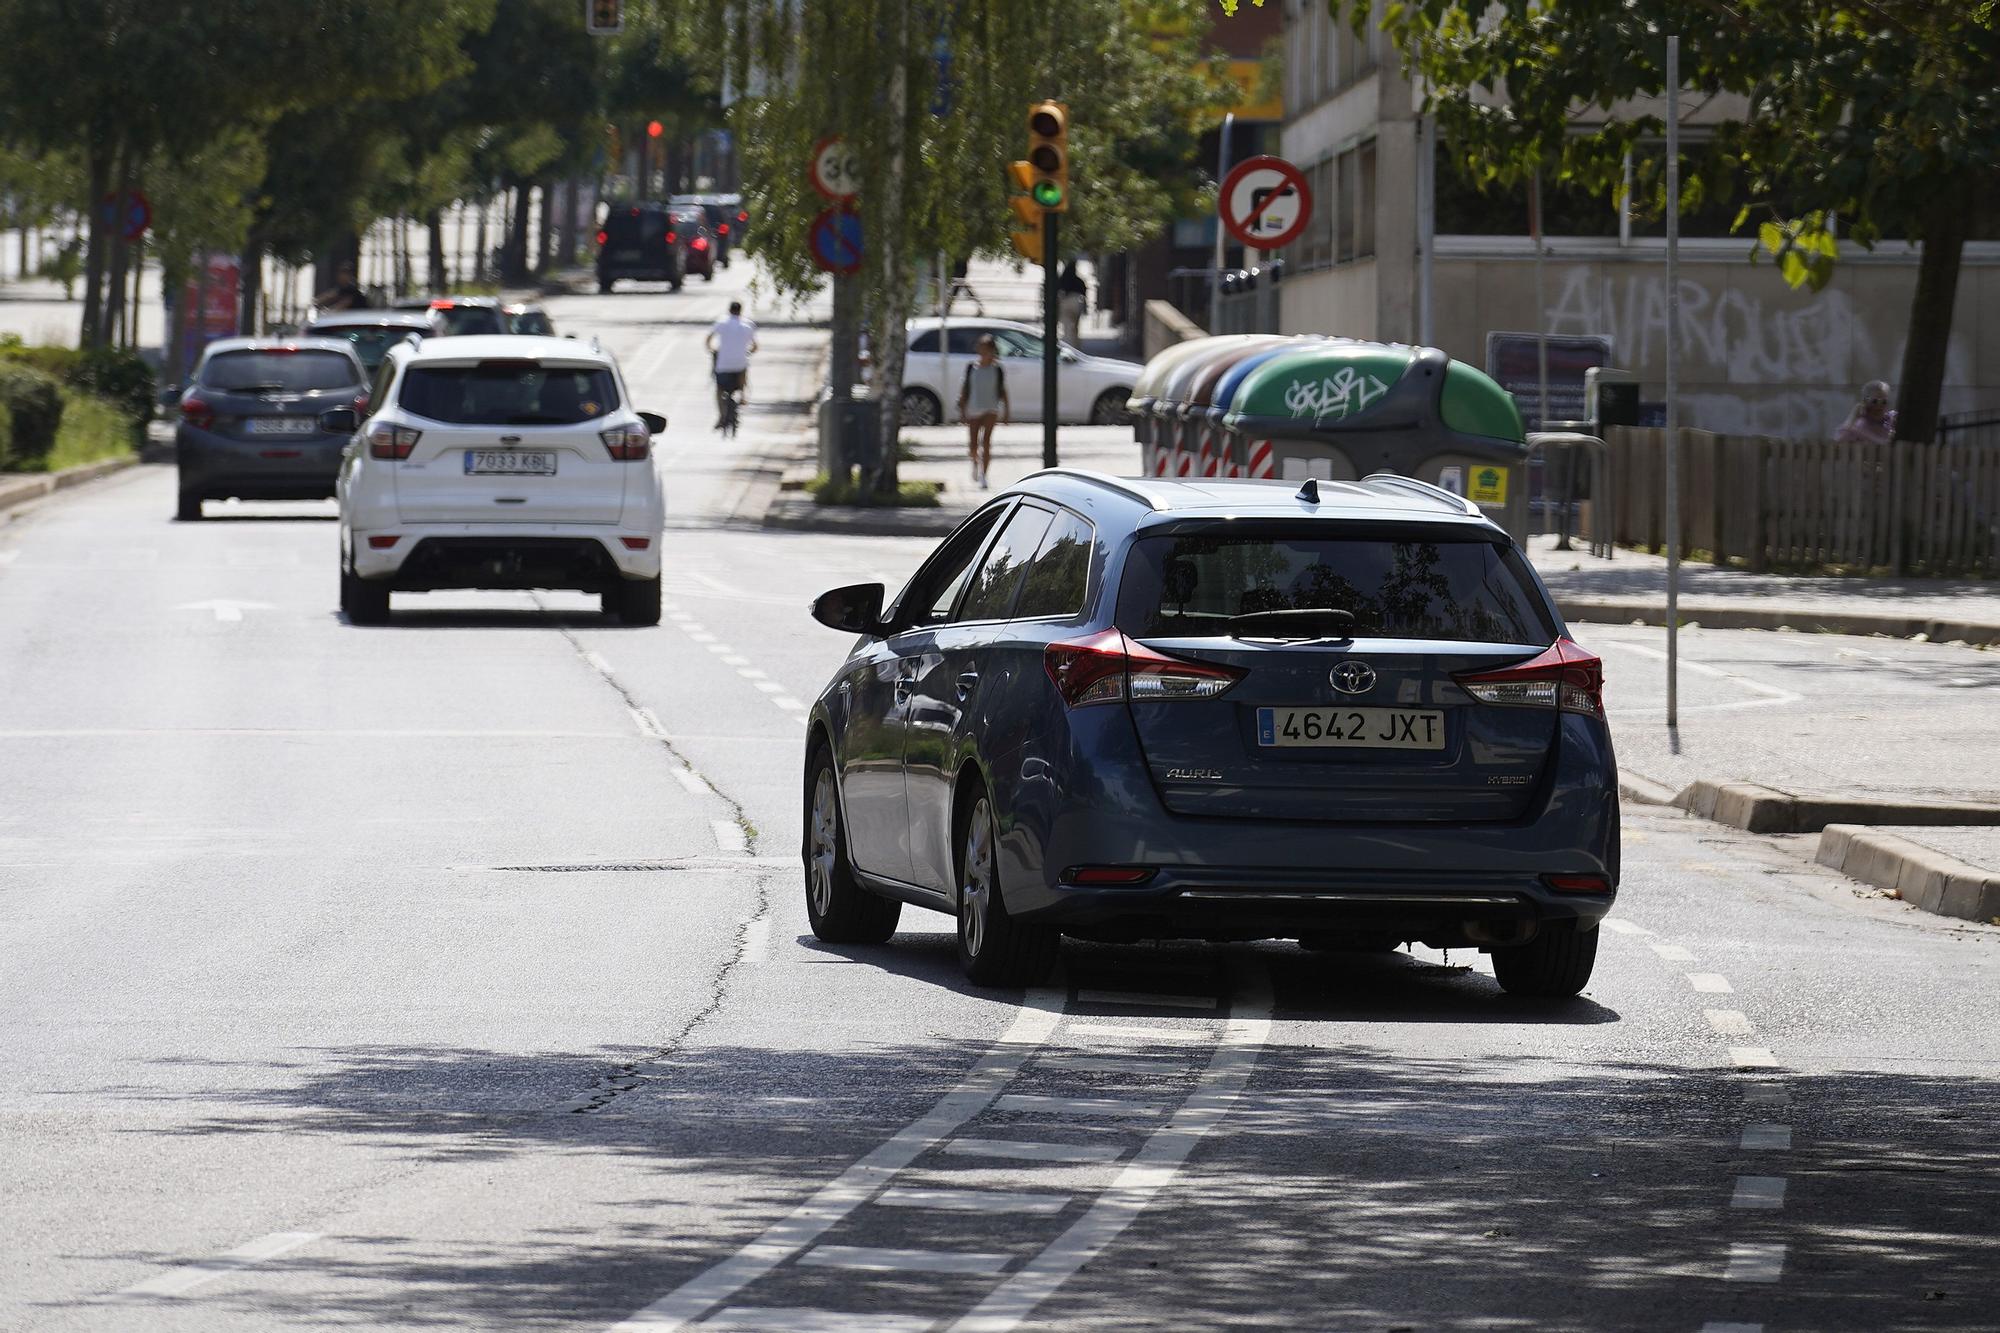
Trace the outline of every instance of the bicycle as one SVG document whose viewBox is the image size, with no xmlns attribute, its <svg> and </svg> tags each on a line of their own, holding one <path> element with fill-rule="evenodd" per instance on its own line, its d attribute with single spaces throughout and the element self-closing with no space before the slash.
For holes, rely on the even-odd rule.
<svg viewBox="0 0 2000 1333">
<path fill-rule="evenodd" d="M 725 437 L 733 437 L 738 433 L 740 410 L 739 395 L 742 389 L 744 372 L 716 372 L 714 374 L 716 385 L 718 412 L 718 428 Z"/>
</svg>

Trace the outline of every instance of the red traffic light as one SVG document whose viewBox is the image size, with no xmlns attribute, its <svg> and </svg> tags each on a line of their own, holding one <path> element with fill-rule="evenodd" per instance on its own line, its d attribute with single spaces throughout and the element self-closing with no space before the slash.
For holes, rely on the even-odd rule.
<svg viewBox="0 0 2000 1333">
<path fill-rule="evenodd" d="M 653 120 L 647 124 L 647 133 L 650 138 L 658 138 L 662 136 L 664 128 L 661 121 Z"/>
</svg>

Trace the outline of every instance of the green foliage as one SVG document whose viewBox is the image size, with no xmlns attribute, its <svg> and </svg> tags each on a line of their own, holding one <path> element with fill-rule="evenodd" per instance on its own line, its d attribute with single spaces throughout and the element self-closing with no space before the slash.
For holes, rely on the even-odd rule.
<svg viewBox="0 0 2000 1333">
<path fill-rule="evenodd" d="M 75 391 L 103 400 L 118 410 L 136 427 L 144 424 L 153 414 L 155 384 L 152 370 L 136 352 L 115 348 L 80 349 L 63 346 L 25 345 L 17 335 L 0 335 L 0 363 L 31 368 Z"/>
<path fill-rule="evenodd" d="M 40 470 L 53 472 L 128 455 L 134 450 L 135 438 L 129 419 L 116 404 L 79 391 L 65 389 L 63 393 L 64 407 L 61 425 L 54 447 L 41 462 Z"/>
<path fill-rule="evenodd" d="M 904 481 L 899 484 L 893 496 L 863 491 L 852 478 L 835 478 L 822 474 L 807 482 L 805 488 L 819 505 L 853 506 L 857 505 L 928 508 L 938 508 L 940 484 L 934 481 Z"/>
<path fill-rule="evenodd" d="M 54 448 L 64 415 L 64 402 L 58 379 L 25 363 L 0 364 L 0 405 L 4 405 L 10 416 L 8 451 L 9 466 L 33 468 L 42 462 Z"/>
</svg>

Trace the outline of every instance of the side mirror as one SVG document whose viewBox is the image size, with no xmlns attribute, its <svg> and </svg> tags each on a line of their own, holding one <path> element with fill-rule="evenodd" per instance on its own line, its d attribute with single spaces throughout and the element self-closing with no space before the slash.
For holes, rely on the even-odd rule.
<svg viewBox="0 0 2000 1333">
<path fill-rule="evenodd" d="M 329 433 L 340 434 L 350 434 L 358 429 L 359 417 L 353 408 L 336 408 L 323 413 L 320 419 L 322 427 Z"/>
<path fill-rule="evenodd" d="M 882 628 L 880 621 L 885 589 L 879 582 L 845 586 L 824 593 L 813 602 L 811 613 L 814 619 L 827 627 L 844 632 L 862 634 L 879 634 Z"/>
<path fill-rule="evenodd" d="M 666 418 L 660 414 L 649 412 L 640 412 L 638 415 L 651 435 L 657 435 L 665 432 L 668 424 Z"/>
</svg>

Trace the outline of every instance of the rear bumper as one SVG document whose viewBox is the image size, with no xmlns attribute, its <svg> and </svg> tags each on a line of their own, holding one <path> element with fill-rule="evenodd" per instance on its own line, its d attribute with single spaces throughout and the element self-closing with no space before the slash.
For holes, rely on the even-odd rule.
<svg viewBox="0 0 2000 1333">
<path fill-rule="evenodd" d="M 510 589 L 561 589 L 600 593 L 624 580 L 658 578 L 661 566 L 658 533 L 611 533 L 581 535 L 570 529 L 543 527 L 531 530 L 458 525 L 415 529 L 398 526 L 395 545 L 385 550 L 370 546 L 370 532 L 356 530 L 350 537 L 354 571 L 363 578 L 388 580 L 393 590 L 424 591 L 459 588 Z M 646 550 L 630 550 L 621 539 L 624 535 L 649 538 Z"/>
<path fill-rule="evenodd" d="M 215 498 L 314 499 L 332 497 L 347 437 L 307 437 L 296 440 L 240 441 L 181 426 L 176 431 L 176 460 L 181 488 Z"/>
</svg>

